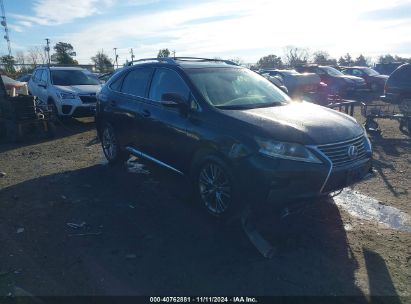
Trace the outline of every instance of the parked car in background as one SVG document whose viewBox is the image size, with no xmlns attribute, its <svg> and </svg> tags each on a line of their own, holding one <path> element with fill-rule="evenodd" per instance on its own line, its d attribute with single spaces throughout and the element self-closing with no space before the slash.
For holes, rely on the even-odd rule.
<svg viewBox="0 0 411 304">
<path fill-rule="evenodd" d="M 282 78 L 278 76 L 272 76 L 268 73 L 264 71 L 257 72 L 267 79 L 283 91 L 284 93 L 289 94 L 287 87 L 286 87 Z"/>
<path fill-rule="evenodd" d="M 279 77 L 283 82 L 289 93 L 290 97 L 300 99 L 309 96 L 320 104 L 325 104 L 327 101 L 327 85 L 321 81 L 320 77 L 313 73 L 308 73 L 302 74 L 294 70 L 283 70 L 275 69 L 273 70 L 263 70 L 263 72 L 273 77 Z"/>
<path fill-rule="evenodd" d="M 411 115 L 411 64 L 404 64 L 396 69 L 389 77 L 385 85 L 384 92 L 384 96 L 382 96 L 382 100 L 391 103 L 399 105 L 400 110 L 408 115 Z"/>
<path fill-rule="evenodd" d="M 16 79 L 18 81 L 28 83 L 28 82 L 30 79 L 32 74 L 27 74 L 23 75 Z"/>
<path fill-rule="evenodd" d="M 373 92 L 379 92 L 379 93 L 383 92 L 384 87 L 385 83 L 389 76 L 387 75 L 382 75 L 373 69 L 368 67 L 365 67 L 357 66 L 355 67 L 346 67 L 342 69 L 342 73 L 349 75 L 360 77 L 364 79 L 366 83 L 368 88 Z"/>
<path fill-rule="evenodd" d="M 199 202 L 213 216 L 223 216 L 240 207 L 242 200 L 248 201 L 256 208 L 261 208 L 260 203 L 268 202 L 279 205 L 294 199 L 320 196 L 343 188 L 364 178 L 371 168 L 371 145 L 363 128 L 354 118 L 337 111 L 306 102 L 294 102 L 278 88 L 262 76 L 228 61 L 198 58 L 157 58 L 142 60 L 112 76 L 97 95 L 96 125 L 104 154 L 110 163 L 123 162 L 131 154 L 155 163 L 177 174 L 187 177 Z"/>
<path fill-rule="evenodd" d="M 346 75 L 334 68 L 329 66 L 309 65 L 296 67 L 296 70 L 301 73 L 314 73 L 318 75 L 321 79 L 321 81 L 327 84 L 329 92 L 332 94 L 341 95 L 339 96 L 346 97 L 350 95 L 350 94 L 366 90 L 367 86 L 365 80 L 359 77 L 348 75 Z"/>
<path fill-rule="evenodd" d="M 31 78 L 28 84 L 29 92 L 33 95 L 38 97 L 40 104 L 52 106 L 55 117 L 63 118 L 66 117 L 81 117 L 94 115 L 94 111 L 96 102 L 96 92 L 102 87 L 97 78 L 85 69 L 73 67 L 40 67 L 35 69 Z"/>
</svg>

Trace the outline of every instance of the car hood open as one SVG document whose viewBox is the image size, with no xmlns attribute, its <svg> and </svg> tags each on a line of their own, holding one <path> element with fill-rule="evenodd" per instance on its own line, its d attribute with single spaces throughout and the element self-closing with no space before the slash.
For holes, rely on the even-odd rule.
<svg viewBox="0 0 411 304">
<path fill-rule="evenodd" d="M 293 102 L 286 105 L 245 110 L 223 110 L 224 114 L 253 126 L 261 131 L 264 136 L 272 138 L 276 140 L 288 142 L 295 142 L 307 145 L 315 145 L 339 142 L 351 139 L 359 136 L 363 134 L 363 128 L 357 123 L 355 119 L 347 115 L 331 109 L 305 102 Z"/>
</svg>

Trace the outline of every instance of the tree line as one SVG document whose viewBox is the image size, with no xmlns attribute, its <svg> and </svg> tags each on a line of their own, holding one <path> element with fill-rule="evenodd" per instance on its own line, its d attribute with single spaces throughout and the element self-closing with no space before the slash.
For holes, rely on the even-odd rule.
<svg viewBox="0 0 411 304">
<path fill-rule="evenodd" d="M 274 68 L 278 69 L 289 68 L 293 68 L 299 65 L 308 64 L 314 64 L 334 66 L 372 66 L 371 58 L 360 54 L 358 57 L 354 58 L 348 53 L 336 59 L 331 57 L 327 51 L 317 51 L 311 54 L 308 49 L 295 47 L 286 47 L 283 56 L 279 56 L 272 54 L 261 57 L 256 64 L 251 66 L 251 68 L 258 69 L 263 69 Z M 387 54 L 378 56 L 377 63 L 386 64 L 396 62 L 411 63 L 411 58 L 406 58 L 395 55 Z"/>
<path fill-rule="evenodd" d="M 0 57 L 0 62 L 3 66 L 4 72 L 8 75 L 14 77 L 21 74 L 30 73 L 37 65 L 48 64 L 49 62 L 48 54 L 44 47 L 37 46 L 28 49 L 27 52 L 20 51 L 16 52 L 15 56 L 4 55 Z M 74 50 L 73 46 L 69 43 L 63 42 L 58 42 L 53 48 L 54 52 L 50 56 L 50 64 L 78 65 L 78 62 L 75 58 L 77 54 Z M 102 49 L 94 56 L 90 58 L 91 61 L 94 65 L 97 71 L 103 73 L 112 71 L 114 68 L 113 61 Z M 20 67 L 17 71 L 16 66 L 19 65 Z"/>
<path fill-rule="evenodd" d="M 348 53 L 336 59 L 331 57 L 328 52 L 320 50 L 310 53 L 308 49 L 291 46 L 285 48 L 282 56 L 271 54 L 261 57 L 256 64 L 249 66 L 255 69 L 262 69 L 275 68 L 279 69 L 286 68 L 293 68 L 297 66 L 310 63 L 323 65 L 338 66 L 371 66 L 371 59 L 361 54 L 355 58 Z M 31 72 L 35 66 L 42 64 L 47 64 L 49 60 L 47 53 L 43 47 L 32 47 L 25 53 L 21 51 L 16 52 L 15 56 L 4 55 L 0 57 L 0 62 L 3 66 L 4 72 L 12 77 L 22 74 Z M 74 65 L 78 64 L 73 46 L 69 43 L 63 42 L 59 42 L 53 46 L 53 54 L 50 55 L 50 60 L 52 64 L 59 64 Z M 102 73 L 114 71 L 114 60 L 109 57 L 102 49 L 95 54 L 90 59 L 96 70 L 96 71 Z M 411 63 L 411 58 L 406 58 L 395 55 L 387 54 L 378 57 L 377 63 L 385 64 L 395 62 Z M 158 51 L 157 58 L 169 57 L 171 53 L 169 49 L 165 48 Z M 240 65 L 245 65 L 244 60 L 239 57 L 228 59 Z M 21 65 L 20 70 L 16 70 L 16 65 Z M 214 59 L 222 59 L 218 57 Z"/>
</svg>

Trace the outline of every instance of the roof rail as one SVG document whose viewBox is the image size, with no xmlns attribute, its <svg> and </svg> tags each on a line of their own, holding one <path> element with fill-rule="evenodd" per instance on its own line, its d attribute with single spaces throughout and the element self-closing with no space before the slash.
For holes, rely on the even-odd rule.
<svg viewBox="0 0 411 304">
<path fill-rule="evenodd" d="M 212 62 L 222 62 L 230 65 L 234 65 L 238 66 L 239 65 L 234 62 L 229 60 L 219 59 L 200 58 L 198 58 L 200 57 L 173 57 L 174 60 L 187 61 L 205 62 L 211 61 Z"/>
<path fill-rule="evenodd" d="M 202 58 L 196 57 L 163 57 L 159 58 L 147 58 L 143 59 L 135 60 L 128 62 L 126 66 L 131 66 L 135 63 L 143 63 L 155 61 L 158 62 L 163 62 L 176 65 L 178 63 L 175 61 L 184 61 L 205 62 L 222 62 L 230 65 L 234 65 L 238 66 L 239 65 L 234 62 L 229 60 L 217 59 Z"/>
<path fill-rule="evenodd" d="M 158 62 L 164 62 L 172 64 L 175 64 L 175 61 L 170 57 L 163 57 L 159 58 L 147 58 L 136 60 L 131 61 L 126 64 L 126 66 L 131 66 L 135 63 L 142 63 L 155 61 Z"/>
</svg>

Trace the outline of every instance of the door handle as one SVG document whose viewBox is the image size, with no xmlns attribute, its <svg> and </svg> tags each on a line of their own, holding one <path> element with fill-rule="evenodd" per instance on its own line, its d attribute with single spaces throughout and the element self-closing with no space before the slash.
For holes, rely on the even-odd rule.
<svg viewBox="0 0 411 304">
<path fill-rule="evenodd" d="M 151 115 L 150 111 L 146 109 L 143 109 L 142 111 L 142 115 L 145 117 L 150 117 Z"/>
</svg>

